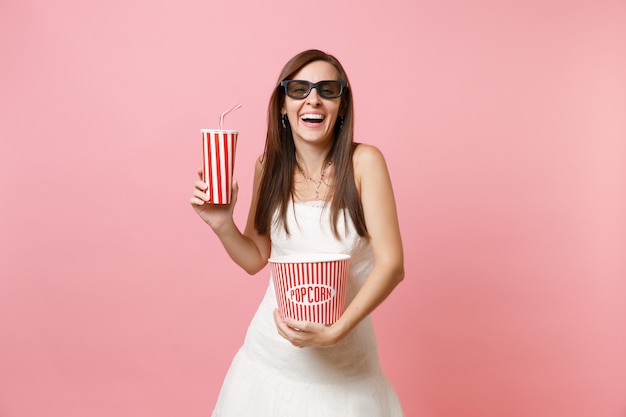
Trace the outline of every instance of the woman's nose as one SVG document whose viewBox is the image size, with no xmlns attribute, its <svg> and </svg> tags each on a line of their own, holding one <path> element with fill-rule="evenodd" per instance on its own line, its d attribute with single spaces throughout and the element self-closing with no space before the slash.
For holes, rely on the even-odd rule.
<svg viewBox="0 0 626 417">
<path fill-rule="evenodd" d="M 312 88 L 309 94 L 306 99 L 307 99 L 307 102 L 313 105 L 316 105 L 320 103 L 321 101 L 317 91 L 317 88 Z"/>
</svg>

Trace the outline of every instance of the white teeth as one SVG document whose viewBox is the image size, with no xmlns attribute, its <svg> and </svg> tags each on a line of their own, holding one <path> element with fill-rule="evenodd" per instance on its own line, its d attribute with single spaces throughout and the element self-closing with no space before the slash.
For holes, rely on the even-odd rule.
<svg viewBox="0 0 626 417">
<path fill-rule="evenodd" d="M 323 120 L 324 118 L 325 117 L 321 114 L 303 114 L 301 117 L 301 119 L 312 119 Z"/>
</svg>

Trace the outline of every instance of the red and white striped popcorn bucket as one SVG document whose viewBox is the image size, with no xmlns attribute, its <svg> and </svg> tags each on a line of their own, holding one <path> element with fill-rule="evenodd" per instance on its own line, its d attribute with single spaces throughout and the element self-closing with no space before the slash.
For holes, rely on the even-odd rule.
<svg viewBox="0 0 626 417">
<path fill-rule="evenodd" d="M 272 277 L 279 309 L 282 318 L 289 317 L 296 320 L 314 322 L 324 324 L 331 324 L 338 320 L 344 312 L 348 277 L 350 256 L 341 254 L 300 254 L 274 257 L 269 259 Z"/>
<path fill-rule="evenodd" d="M 233 130 L 201 129 L 202 134 L 203 154 L 203 169 L 204 181 L 208 186 L 207 193 L 212 204 L 228 204 L 231 202 L 232 188 L 231 189 L 234 167 L 235 154 L 238 135 L 238 131 Z"/>
</svg>

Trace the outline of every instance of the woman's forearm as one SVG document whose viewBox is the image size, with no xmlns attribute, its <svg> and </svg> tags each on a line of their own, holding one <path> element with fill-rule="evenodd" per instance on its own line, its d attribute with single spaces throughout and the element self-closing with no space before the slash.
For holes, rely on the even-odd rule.
<svg viewBox="0 0 626 417">
<path fill-rule="evenodd" d="M 224 225 L 218 230 L 214 231 L 224 247 L 230 258 L 249 274 L 253 275 L 260 271 L 267 263 L 267 257 L 262 254 L 254 240 L 241 233 L 233 221 Z"/>
<path fill-rule="evenodd" d="M 375 310 L 390 294 L 404 278 L 404 271 L 402 262 L 395 265 L 386 266 L 381 265 L 374 268 L 355 297 L 347 307 L 344 313 L 341 317 L 333 326 L 337 334 L 337 338 L 340 339 L 348 333 Z"/>
</svg>

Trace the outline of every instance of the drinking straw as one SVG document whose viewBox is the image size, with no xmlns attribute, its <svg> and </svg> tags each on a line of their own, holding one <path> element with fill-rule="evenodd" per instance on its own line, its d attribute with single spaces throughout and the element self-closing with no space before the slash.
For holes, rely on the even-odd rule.
<svg viewBox="0 0 626 417">
<path fill-rule="evenodd" d="M 237 105 L 228 110 L 225 111 L 221 114 L 220 119 L 219 126 L 220 130 L 224 130 L 222 129 L 224 117 L 231 112 L 236 110 L 240 108 L 242 106 L 241 104 L 237 104 Z"/>
</svg>

